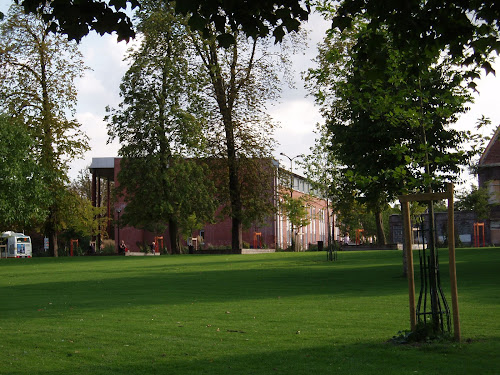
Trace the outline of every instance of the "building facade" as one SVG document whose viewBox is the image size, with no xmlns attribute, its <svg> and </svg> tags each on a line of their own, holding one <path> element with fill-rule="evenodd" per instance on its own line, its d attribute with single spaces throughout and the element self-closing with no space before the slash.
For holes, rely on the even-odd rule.
<svg viewBox="0 0 500 375">
<path fill-rule="evenodd" d="M 500 127 L 498 127 L 481 157 L 478 164 L 478 187 L 487 189 L 489 197 L 489 202 L 491 206 L 489 218 L 486 222 L 485 225 L 487 229 L 487 235 L 486 242 L 497 245 L 500 244 L 500 142 L 499 138 L 500 134 Z"/>
<path fill-rule="evenodd" d="M 331 240 L 335 240 L 335 217 L 329 207 L 326 199 L 321 199 L 313 196 L 311 188 L 306 179 L 299 175 L 292 174 L 290 180 L 293 197 L 298 198 L 303 195 L 309 195 L 307 207 L 310 223 L 304 227 L 298 229 L 298 239 L 301 249 L 306 250 L 312 245 L 317 245 L 321 240 L 325 245 L 328 241 L 328 233 L 332 234 Z M 274 160 L 272 166 L 276 172 L 268 175 L 274 180 L 269 184 L 273 187 L 268 200 L 276 207 L 275 213 L 260 225 L 254 225 L 243 231 L 243 237 L 244 247 L 257 248 L 285 249 L 291 245 L 292 239 L 292 234 L 290 222 L 279 210 L 279 193 L 280 185 L 278 179 L 279 164 Z M 139 251 L 141 247 L 149 246 L 158 236 L 163 237 L 163 243 L 167 249 L 170 243 L 168 232 L 162 233 L 152 233 L 142 229 L 131 227 L 120 228 L 116 225 L 122 212 L 126 209 L 126 203 L 122 197 L 107 207 L 108 217 L 108 237 L 115 240 L 116 247 L 122 239 L 130 251 Z M 182 245 L 191 245 L 199 250 L 229 248 L 231 243 L 231 219 L 227 218 L 213 224 L 207 224 L 200 230 L 192 233 L 189 238 L 182 239 Z M 103 200 L 101 194 L 103 183 L 107 186 L 118 186 L 118 174 L 120 170 L 120 158 L 93 158 L 90 168 L 92 175 L 92 200 L 94 206 L 100 207 Z M 107 202 L 111 202 L 108 196 Z M 106 191 L 110 191 L 109 187 Z"/>
</svg>

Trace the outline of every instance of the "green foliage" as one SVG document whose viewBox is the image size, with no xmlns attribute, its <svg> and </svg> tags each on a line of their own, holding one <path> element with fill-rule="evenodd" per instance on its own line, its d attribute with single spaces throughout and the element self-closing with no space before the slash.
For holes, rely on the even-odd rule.
<svg viewBox="0 0 500 375">
<path fill-rule="evenodd" d="M 491 58 L 495 51 L 498 55 L 500 48 L 498 43 L 499 35 L 500 10 L 495 2 L 487 1 L 472 2 L 468 1 L 445 1 L 433 2 L 418 0 L 412 0 L 401 2 L 394 1 L 379 7 L 379 1 L 373 0 L 362 1 L 356 0 L 342 0 L 333 19 L 333 26 L 342 30 L 354 26 L 359 16 L 367 17 L 370 29 L 386 28 L 392 36 L 394 46 L 399 49 L 413 49 L 427 67 L 436 56 L 448 57 L 460 59 L 467 68 L 462 72 L 471 77 L 478 77 L 478 72 L 473 68 L 480 67 L 488 73 L 493 71 L 491 64 Z M 373 39 L 368 46 L 370 52 L 368 59 L 371 64 L 383 64 L 377 52 L 384 48 L 385 41 Z"/>
<path fill-rule="evenodd" d="M 52 252 L 57 257 L 57 231 L 60 226 L 61 198 L 64 194 L 69 162 L 74 158 L 79 156 L 88 149 L 87 137 L 81 132 L 79 123 L 74 118 L 76 102 L 76 92 L 74 81 L 83 75 L 85 68 L 82 57 L 75 42 L 69 42 L 66 38 L 48 32 L 50 28 L 39 15 L 24 15 L 21 6 L 11 5 L 7 18 L 0 25 L 0 49 L 1 53 L 0 66 L 0 110 L 18 118 L 26 125 L 34 143 L 31 150 L 39 165 L 44 171 L 45 181 L 52 199 L 44 225 L 43 231 L 50 239 Z M 47 9 L 44 3 L 40 10 Z"/>
<path fill-rule="evenodd" d="M 59 35 L 47 33 L 47 27 L 39 15 L 23 15 L 21 6 L 11 5 L 8 16 L 0 26 L 0 49 L 2 56 L 0 63 L 0 110 L 20 118 L 27 126 L 36 143 L 33 149 L 43 167 L 53 173 L 52 179 L 65 180 L 68 163 L 88 149 L 87 138 L 80 130 L 80 124 L 73 118 L 67 118 L 74 116 L 76 103 L 76 89 L 73 82 L 78 78 L 82 77 L 85 69 L 82 56 L 76 44 Z"/>
<path fill-rule="evenodd" d="M 349 200 L 345 195 L 346 191 L 343 187 L 342 176 L 340 172 L 339 164 L 330 150 L 330 139 L 331 135 L 327 127 L 323 124 L 317 123 L 315 132 L 318 136 L 315 140 L 315 145 L 309 149 L 312 152 L 304 157 L 303 161 L 298 163 L 304 167 L 308 182 L 312 188 L 310 194 L 321 199 L 327 199 L 327 209 L 337 213 L 344 205 L 344 201 Z"/>
<path fill-rule="evenodd" d="M 477 216 L 478 220 L 485 220 L 489 219 L 491 208 L 495 205 L 490 203 L 490 196 L 487 188 L 479 188 L 473 185 L 470 191 L 464 191 L 458 194 L 457 195 L 457 200 L 455 203 L 455 209 L 461 211 L 473 211 Z"/>
<path fill-rule="evenodd" d="M 118 196 L 122 196 L 127 204 L 121 217 L 122 225 L 129 225 L 150 230 L 154 233 L 162 233 L 168 225 L 171 241 L 171 248 L 174 253 L 180 253 L 179 235 L 189 233 L 212 219 L 216 206 L 213 183 L 209 179 L 208 167 L 201 158 L 189 159 L 201 155 L 205 144 L 206 123 L 201 100 L 199 96 L 201 79 L 192 57 L 193 49 L 188 43 L 185 19 L 174 14 L 169 3 L 158 6 L 146 3 L 137 16 L 143 38 L 141 43 L 135 50 L 131 50 L 128 57 L 132 64 L 123 78 L 120 89 L 123 100 L 117 109 L 108 109 L 108 132 L 111 138 L 117 138 L 121 144 L 119 154 L 123 157 L 118 178 L 120 184 L 117 190 Z"/>
<path fill-rule="evenodd" d="M 242 29 L 247 37 L 262 37 L 272 34 L 279 43 L 286 32 L 297 31 L 301 22 L 307 20 L 311 8 L 307 1 L 298 0 L 290 1 L 281 0 L 270 2 L 266 1 L 238 2 L 228 0 L 216 1 L 212 0 L 180 1 L 175 2 L 170 0 L 163 3 L 175 3 L 176 13 L 184 15 L 190 15 L 190 27 L 201 32 L 208 38 L 216 33 L 219 45 L 226 47 L 235 42 L 233 33 Z M 51 30 L 67 34 L 70 39 L 80 40 L 93 29 L 100 34 L 116 32 L 119 40 L 128 40 L 135 36 L 133 24 L 125 10 L 129 6 L 133 9 L 137 7 L 144 8 L 148 0 L 113 0 L 108 3 L 95 0 L 78 1 L 69 5 L 65 2 L 52 2 L 49 8 L 45 7 L 45 2 L 38 0 L 19 0 L 27 12 L 44 12 L 46 20 L 51 22 Z"/>
<path fill-rule="evenodd" d="M 99 234 L 104 235 L 107 225 L 108 219 L 106 216 L 106 207 L 93 207 L 92 203 L 89 199 L 81 197 L 76 191 L 69 189 L 63 194 L 59 205 L 61 214 L 58 230 L 64 232 L 65 237 L 78 238 L 82 238 L 95 236 Z"/>
<path fill-rule="evenodd" d="M 121 162 L 121 171 L 118 177 L 120 183 L 118 193 L 126 192 L 124 198 L 127 204 L 121 216 L 121 223 L 149 230 L 155 233 L 162 233 L 174 220 L 185 234 L 205 223 L 211 221 L 216 207 L 213 198 L 213 185 L 210 180 L 206 165 L 198 160 L 173 159 L 168 168 L 162 169 L 159 159 L 155 155 L 151 157 L 128 159 L 123 158 Z"/>
<path fill-rule="evenodd" d="M 75 180 L 71 181 L 70 185 L 70 189 L 76 192 L 81 198 L 85 198 L 91 201 L 92 197 L 92 183 L 90 170 L 88 167 L 79 171 L 77 176 Z M 105 185 L 101 187 L 102 191 L 103 189 L 102 196 L 107 198 L 107 185 Z"/>
<path fill-rule="evenodd" d="M 296 230 L 303 227 L 308 225 L 310 223 L 311 219 L 309 215 L 308 202 L 308 198 L 303 195 L 299 197 L 293 198 L 288 193 L 284 193 L 280 195 L 280 202 L 279 207 L 283 214 L 287 217 L 289 221 Z"/>
<path fill-rule="evenodd" d="M 383 24 L 375 28 L 369 26 L 371 19 L 358 17 L 350 28 L 338 33 L 330 32 L 319 49 L 318 68 L 310 70 L 307 76 L 310 88 L 326 119 L 327 133 L 333 160 L 337 160 L 340 177 L 336 187 L 342 188 L 339 200 L 346 200 L 350 205 L 355 198 L 377 216 L 377 238 L 384 238 L 381 216 L 383 209 L 399 195 L 415 191 L 439 190 L 445 182 L 456 180 L 462 166 L 468 165 L 477 150 L 467 150 L 466 142 L 474 137 L 472 132 L 456 130 L 450 127 L 457 119 L 459 115 L 467 110 L 466 104 L 472 100 L 461 66 L 462 60 L 452 57 L 443 58 L 440 54 L 429 56 L 419 54 L 412 43 L 405 46 L 395 44 L 394 37 Z M 328 7 L 325 12 L 328 17 L 338 16 Z M 377 42 L 378 48 L 375 52 L 370 47 Z"/>
<path fill-rule="evenodd" d="M 113 240 L 111 240 L 107 239 L 109 240 L 104 240 L 102 243 L 102 249 L 98 250 L 98 253 L 101 254 L 108 255 L 112 255 L 116 254 L 116 250 L 115 241 Z"/>
<path fill-rule="evenodd" d="M 0 227 L 7 229 L 16 229 L 22 230 L 25 228 L 41 222 L 46 218 L 51 200 L 47 186 L 44 181 L 44 171 L 37 163 L 36 157 L 32 152 L 34 141 L 30 136 L 27 129 L 20 121 L 5 114 L 0 114 Z"/>
</svg>

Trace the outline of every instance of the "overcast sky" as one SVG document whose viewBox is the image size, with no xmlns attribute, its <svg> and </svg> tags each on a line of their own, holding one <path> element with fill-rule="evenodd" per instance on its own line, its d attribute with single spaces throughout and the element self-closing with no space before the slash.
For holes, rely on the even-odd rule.
<svg viewBox="0 0 500 375">
<path fill-rule="evenodd" d="M 106 125 L 103 120 L 106 106 L 116 107 L 119 102 L 119 86 L 121 79 L 127 68 L 127 64 L 122 60 L 129 45 L 124 42 L 117 43 L 115 36 L 106 35 L 101 37 L 93 33 L 83 39 L 79 45 L 87 66 L 91 68 L 76 84 L 78 91 L 78 103 L 76 117 L 89 137 L 91 150 L 85 154 L 83 159 L 75 160 L 71 165 L 70 178 L 75 178 L 80 170 L 89 166 L 93 157 L 107 157 L 116 156 L 119 146 L 117 142 L 108 144 Z M 315 134 L 313 132 L 316 123 L 323 121 L 299 78 L 301 72 L 313 66 L 312 60 L 316 54 L 316 46 L 322 39 L 329 24 L 316 15 L 312 15 L 311 20 L 305 25 L 309 32 L 308 48 L 293 57 L 293 66 L 297 80 L 295 89 L 291 89 L 284 83 L 282 98 L 279 103 L 269 107 L 269 112 L 273 118 L 281 124 L 281 128 L 275 132 L 275 139 L 279 142 L 274 153 L 275 157 L 288 167 L 289 160 L 280 156 L 281 151 L 291 157 L 300 154 L 307 154 L 314 145 Z M 500 103 L 498 97 L 500 86 L 500 79 L 490 74 L 482 78 L 478 85 L 480 95 L 476 95 L 475 102 L 468 113 L 462 116 L 457 126 L 462 129 L 474 127 L 477 119 L 483 115 L 490 118 L 495 127 L 500 124 Z M 0 10 L 7 12 L 6 0 L 0 0 Z M 496 64 L 496 68 L 500 71 L 500 64 Z"/>
</svg>

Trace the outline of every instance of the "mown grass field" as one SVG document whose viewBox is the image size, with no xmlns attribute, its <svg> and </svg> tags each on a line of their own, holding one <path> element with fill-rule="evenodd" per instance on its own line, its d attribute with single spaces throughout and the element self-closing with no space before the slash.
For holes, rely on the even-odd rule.
<svg viewBox="0 0 500 375">
<path fill-rule="evenodd" d="M 325 253 L 283 253 L 256 255 L 198 256 L 39 258 L 0 261 L 0 374 L 482 374 L 500 374 L 500 248 L 457 249 L 457 273 L 463 342 L 425 344 L 416 346 L 391 344 L 386 341 L 400 330 L 409 328 L 407 281 L 402 277 L 401 251 L 343 252 L 336 263 L 327 262 Z M 440 252 L 443 288 L 449 294 L 446 251 Z"/>
</svg>

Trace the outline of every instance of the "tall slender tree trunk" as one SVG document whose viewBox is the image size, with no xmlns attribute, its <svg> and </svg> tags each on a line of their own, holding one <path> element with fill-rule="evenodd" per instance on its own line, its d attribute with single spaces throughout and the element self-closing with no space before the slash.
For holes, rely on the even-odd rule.
<svg viewBox="0 0 500 375">
<path fill-rule="evenodd" d="M 239 181 L 239 169 L 236 151 L 234 132 L 234 125 L 232 115 L 232 109 L 236 94 L 234 86 L 235 84 L 232 79 L 229 92 L 225 89 L 225 85 L 217 58 L 217 53 L 215 44 L 210 44 L 210 64 L 213 68 L 211 75 L 212 81 L 215 91 L 217 101 L 222 118 L 225 132 L 226 142 L 226 153 L 228 166 L 229 188 L 232 224 L 232 241 L 231 245 L 233 253 L 241 253 L 242 243 L 242 210 L 241 191 Z M 237 58 L 236 52 L 234 52 L 233 60 Z"/>
<path fill-rule="evenodd" d="M 52 111 L 48 89 L 47 66 L 44 38 L 40 42 L 39 52 L 40 72 L 40 83 L 42 90 L 42 130 L 43 132 L 41 141 L 42 143 L 41 147 L 42 151 L 41 159 L 41 163 L 46 170 L 53 170 L 55 166 L 55 157 L 53 148 Z M 55 217 L 57 209 L 57 199 L 49 206 L 49 214 L 46 225 L 46 230 L 49 236 L 50 240 L 49 244 L 51 247 L 54 257 L 58 257 L 58 247 L 57 240 L 56 221 Z M 56 197 L 57 181 L 57 176 L 54 174 L 49 177 L 51 181 L 47 183 Z"/>
<path fill-rule="evenodd" d="M 377 232 L 377 244 L 380 245 L 386 245 L 386 238 L 383 223 L 383 219 L 382 212 L 380 208 L 381 207 L 377 207 L 375 211 L 376 226 Z"/>
<path fill-rule="evenodd" d="M 225 122 L 227 145 L 228 166 L 229 178 L 229 188 L 232 217 L 232 253 L 241 253 L 242 243 L 242 214 L 241 191 L 239 183 L 239 171 L 235 148 L 232 121 L 228 120 L 229 124 L 227 126 Z"/>
<path fill-rule="evenodd" d="M 57 233 L 55 230 L 51 235 L 50 241 L 52 244 L 53 251 L 54 255 L 54 257 L 58 257 L 58 238 Z"/>
</svg>

